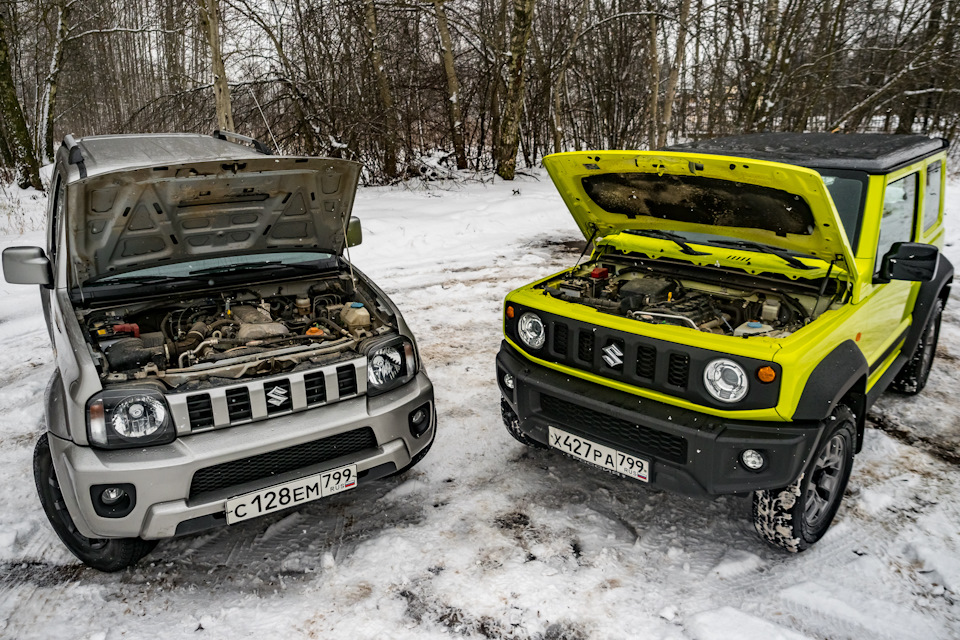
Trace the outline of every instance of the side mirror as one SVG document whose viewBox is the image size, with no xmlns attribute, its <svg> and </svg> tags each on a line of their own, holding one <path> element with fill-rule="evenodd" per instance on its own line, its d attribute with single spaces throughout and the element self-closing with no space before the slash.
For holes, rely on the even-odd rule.
<svg viewBox="0 0 960 640">
<path fill-rule="evenodd" d="M 351 247 L 359 245 L 362 243 L 362 228 L 359 218 L 351 217 L 348 224 L 346 235 L 346 246 Z"/>
<path fill-rule="evenodd" d="M 34 284 L 49 287 L 52 282 L 51 264 L 41 247 L 9 247 L 2 252 L 2 265 L 5 279 L 9 284 Z"/>
<path fill-rule="evenodd" d="M 932 280 L 936 276 L 939 253 L 938 248 L 932 245 L 902 242 L 893 244 L 890 250 L 883 256 L 880 272 L 880 281 L 886 282 L 891 280 L 918 281 L 924 282 Z"/>
</svg>

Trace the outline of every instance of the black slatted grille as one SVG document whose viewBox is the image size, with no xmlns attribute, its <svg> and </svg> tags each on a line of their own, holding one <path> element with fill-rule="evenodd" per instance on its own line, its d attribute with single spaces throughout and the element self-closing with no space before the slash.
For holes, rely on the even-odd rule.
<svg viewBox="0 0 960 640">
<path fill-rule="evenodd" d="M 225 395 L 228 408 L 229 419 L 231 423 L 252 419 L 252 410 L 248 388 L 242 387 L 227 390 Z"/>
<path fill-rule="evenodd" d="M 304 376 L 307 405 L 325 402 L 326 398 L 325 380 L 322 372 L 317 372 Z"/>
<path fill-rule="evenodd" d="M 689 372 L 689 366 L 690 360 L 688 355 L 684 354 L 672 353 L 669 359 L 668 377 L 667 379 L 668 383 L 677 387 L 686 388 Z"/>
<path fill-rule="evenodd" d="M 578 357 L 582 360 L 589 362 L 592 362 L 593 358 L 594 342 L 594 334 L 590 331 L 582 331 L 579 333 L 578 348 Z"/>
<path fill-rule="evenodd" d="M 339 393 L 341 397 L 356 394 L 357 388 L 356 369 L 351 365 L 337 367 L 337 373 Z"/>
<path fill-rule="evenodd" d="M 554 351 L 565 356 L 567 354 L 568 344 L 568 328 L 565 324 L 559 323 L 555 323 L 553 326 L 553 345 Z"/>
<path fill-rule="evenodd" d="M 367 427 L 268 453 L 224 463 L 199 470 L 194 474 L 189 495 L 192 501 L 207 493 L 297 470 L 337 458 L 377 447 L 377 441 L 372 429 Z"/>
<path fill-rule="evenodd" d="M 685 463 L 687 443 L 685 438 L 648 427 L 642 426 L 547 395 L 542 395 L 540 401 L 542 410 L 545 415 L 581 433 L 588 439 L 599 439 L 628 452 L 645 453 L 679 463 Z"/>
<path fill-rule="evenodd" d="M 653 381 L 656 369 L 656 348 L 648 345 L 642 345 L 638 349 L 637 354 L 636 373 L 638 377 Z"/>
<path fill-rule="evenodd" d="M 214 426 L 214 421 L 212 405 L 209 394 L 202 394 L 187 397 L 187 405 L 188 413 L 191 429 L 195 430 Z"/>
</svg>

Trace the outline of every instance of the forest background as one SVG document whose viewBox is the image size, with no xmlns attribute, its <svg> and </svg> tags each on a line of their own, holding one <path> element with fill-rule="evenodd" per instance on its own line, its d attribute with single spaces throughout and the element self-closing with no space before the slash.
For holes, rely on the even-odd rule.
<svg viewBox="0 0 960 640">
<path fill-rule="evenodd" d="M 336 0 L 0 0 L 0 180 L 42 188 L 39 170 L 64 134 L 232 130 L 264 141 L 285 153 L 344 157 L 365 163 L 364 181 L 380 184 L 448 170 L 495 171 L 506 179 L 552 152 L 584 149 L 660 147 L 669 142 L 753 131 L 915 132 L 953 138 L 960 123 L 959 0 Z"/>
</svg>

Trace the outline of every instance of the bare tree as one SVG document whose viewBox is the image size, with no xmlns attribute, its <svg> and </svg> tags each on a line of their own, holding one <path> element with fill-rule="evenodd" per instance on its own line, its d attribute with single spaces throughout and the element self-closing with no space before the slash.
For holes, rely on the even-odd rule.
<svg viewBox="0 0 960 640">
<path fill-rule="evenodd" d="M 24 188 L 31 186 L 36 189 L 42 189 L 39 171 L 39 164 L 34 145 L 17 93 L 14 79 L 11 54 L 6 37 L 8 26 L 4 13 L 0 10 L 0 110 L 2 133 L 6 140 L 7 154 L 16 169 L 18 185 Z"/>
<path fill-rule="evenodd" d="M 229 85 L 227 80 L 221 44 L 219 0 L 198 0 L 201 24 L 210 50 L 213 78 L 213 83 L 218 129 L 228 131 L 235 131 L 232 104 Z"/>
<path fill-rule="evenodd" d="M 519 125 L 520 111 L 522 104 L 524 83 L 523 72 L 527 46 L 531 33 L 535 0 L 513 0 L 513 21 L 511 31 L 508 70 L 509 83 L 504 106 L 504 113 L 501 129 L 497 168 L 497 174 L 504 179 L 511 180 L 515 177 L 517 152 L 519 143 Z"/>
</svg>

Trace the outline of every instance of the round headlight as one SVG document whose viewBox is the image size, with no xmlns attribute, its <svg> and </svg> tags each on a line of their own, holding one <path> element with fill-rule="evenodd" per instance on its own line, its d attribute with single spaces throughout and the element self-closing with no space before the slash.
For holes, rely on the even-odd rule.
<svg viewBox="0 0 960 640">
<path fill-rule="evenodd" d="M 746 395 L 749 389 L 748 379 L 745 370 L 737 363 L 728 359 L 717 359 L 708 363 L 705 368 L 703 377 L 705 386 L 710 395 L 721 402 L 732 403 L 742 400 Z"/>
<path fill-rule="evenodd" d="M 119 435 L 125 438 L 143 438 L 153 435 L 164 426 L 167 418 L 167 411 L 165 405 L 157 399 L 151 396 L 131 396 L 122 401 L 113 409 L 110 423 L 113 430 Z"/>
<path fill-rule="evenodd" d="M 397 378 L 401 371 L 403 362 L 401 353 L 396 346 L 386 346 L 373 351 L 368 357 L 368 379 L 371 384 L 377 387 L 381 387 Z"/>
<path fill-rule="evenodd" d="M 539 349 L 544 345 L 546 337 L 546 333 L 544 324 L 540 317 L 531 312 L 527 312 L 521 315 L 518 324 L 518 334 L 521 340 L 524 344 L 532 349 Z"/>
</svg>

